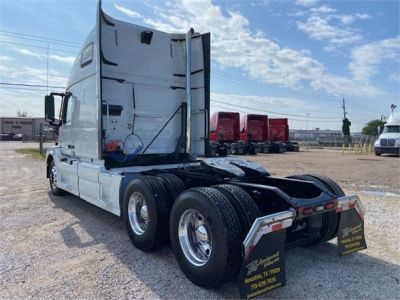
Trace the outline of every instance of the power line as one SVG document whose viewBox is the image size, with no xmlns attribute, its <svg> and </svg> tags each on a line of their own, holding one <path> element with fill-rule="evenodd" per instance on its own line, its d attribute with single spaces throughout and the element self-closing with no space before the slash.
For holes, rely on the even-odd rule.
<svg viewBox="0 0 400 300">
<path fill-rule="evenodd" d="M 261 111 L 269 113 L 273 113 L 273 114 L 289 116 L 300 117 L 304 117 L 306 116 L 295 114 L 291 114 L 282 112 L 278 112 L 274 111 L 264 110 L 248 107 L 243 106 L 225 102 L 216 100 L 210 100 L 213 102 L 219 103 L 227 105 L 241 108 L 248 109 L 256 111 Z M 324 120 L 328 119 L 337 120 L 335 121 L 340 120 L 340 119 L 328 117 L 310 117 L 308 118 L 319 119 L 324 119 Z"/>
<path fill-rule="evenodd" d="M 23 39 L 28 39 L 35 40 L 39 41 L 50 42 L 54 44 L 58 44 L 71 47 L 79 47 L 79 49 L 82 45 L 83 44 L 79 43 L 68 41 L 50 38 L 45 37 L 36 35 L 21 33 L 10 31 L 0 30 L 0 34 L 8 36 L 14 36 Z"/>
<path fill-rule="evenodd" d="M 20 87 L 4 86 L 0 86 L 0 89 L 15 90 L 25 90 L 33 92 L 41 92 L 41 91 L 45 92 L 47 91 L 46 89 L 36 88 Z"/>
<path fill-rule="evenodd" d="M 322 122 L 323 123 L 338 123 L 338 121 L 336 120 L 311 120 L 310 122 L 318 123 Z M 291 118 L 288 120 L 292 121 L 307 122 L 307 120 L 305 119 L 301 119 Z M 227 108 L 225 107 L 213 104 L 212 106 L 215 107 L 226 110 Z M 240 109 L 235 109 L 235 111 L 243 113 L 249 113 L 249 111 L 245 111 Z M 255 110 L 255 109 L 250 108 L 246 108 L 246 109 L 251 110 Z M 227 104 L 225 105 L 229 105 L 231 104 Z M 210 101 L 214 102 L 213 100 Z M 257 110 L 257 111 L 261 111 L 259 110 Z"/>
<path fill-rule="evenodd" d="M 13 42 L 9 41 L 4 41 L 0 40 L 0 43 L 4 43 L 7 44 L 23 46 L 28 47 L 38 48 L 43 49 L 47 49 L 47 47 L 37 45 L 22 43 Z M 77 54 L 77 52 L 70 51 L 66 50 L 53 48 L 49 48 L 50 52 L 51 51 L 63 52 L 73 54 Z"/>
<path fill-rule="evenodd" d="M 0 85 L 16 86 L 33 87 L 39 87 L 48 88 L 46 87 L 53 88 L 59 88 L 64 89 L 67 87 L 57 86 L 44 85 L 30 84 L 26 84 L 14 83 L 10 83 L 0 82 Z"/>
<path fill-rule="evenodd" d="M 264 91 L 281 96 L 288 97 L 293 97 L 292 95 L 288 93 L 285 89 L 283 89 L 276 87 L 264 87 L 255 85 L 254 82 L 251 82 L 244 79 L 237 80 L 232 78 L 225 77 L 222 75 L 218 75 L 218 73 L 222 73 L 219 71 L 213 71 L 213 72 L 217 73 L 212 75 L 218 79 L 219 79 L 230 82 L 247 87 L 254 89 L 257 89 L 261 91 Z M 305 96 L 309 97 L 310 95 L 314 97 L 318 97 L 318 101 L 333 102 L 339 102 L 339 100 L 334 97 L 326 96 L 327 95 L 322 96 L 317 94 L 317 93 L 312 92 L 300 91 L 294 91 L 298 94 L 303 94 L 303 96 Z"/>
</svg>

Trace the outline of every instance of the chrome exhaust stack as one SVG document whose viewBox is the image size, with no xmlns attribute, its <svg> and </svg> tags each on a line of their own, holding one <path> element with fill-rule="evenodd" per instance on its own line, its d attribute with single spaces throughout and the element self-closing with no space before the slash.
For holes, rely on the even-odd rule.
<svg viewBox="0 0 400 300">
<path fill-rule="evenodd" d="M 191 143 L 191 120 L 192 106 L 191 83 L 191 60 L 192 54 L 191 47 L 192 37 L 194 33 L 194 29 L 192 28 L 186 33 L 186 57 L 185 86 L 186 110 L 186 152 L 190 155 L 192 154 Z"/>
</svg>

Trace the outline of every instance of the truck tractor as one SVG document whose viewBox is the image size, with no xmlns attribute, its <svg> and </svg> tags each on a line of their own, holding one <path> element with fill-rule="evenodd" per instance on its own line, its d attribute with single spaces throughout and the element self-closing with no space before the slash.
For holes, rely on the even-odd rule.
<svg viewBox="0 0 400 300">
<path fill-rule="evenodd" d="M 216 112 L 211 115 L 210 124 L 210 134 L 209 138 L 210 142 L 209 146 L 210 156 L 225 156 L 229 154 L 230 150 L 231 144 L 236 143 L 240 140 L 239 129 L 240 115 L 236 112 Z M 244 155 L 244 148 L 242 151 Z"/>
<path fill-rule="evenodd" d="M 400 113 L 397 111 L 392 111 L 385 124 L 382 132 L 379 136 L 379 138 L 375 141 L 374 146 L 374 150 L 376 157 L 386 153 L 389 154 L 393 154 L 400 155 Z"/>
<path fill-rule="evenodd" d="M 272 144 L 273 152 L 281 153 L 286 151 L 299 152 L 299 146 L 297 142 L 293 142 L 289 141 L 289 127 L 287 118 L 269 118 L 269 128 L 270 136 Z"/>
<path fill-rule="evenodd" d="M 104 13 L 99 2 L 95 27 L 89 34 L 73 65 L 65 91 L 52 92 L 45 97 L 45 118 L 51 124 L 58 127 L 59 144 L 48 149 L 45 168 L 51 191 L 56 196 L 70 193 L 120 217 L 134 246 L 146 253 L 169 243 L 180 268 L 189 280 L 202 287 L 211 288 L 230 280 L 237 280 L 241 297 L 248 298 L 255 297 L 285 284 L 285 250 L 296 245 L 312 245 L 338 238 L 339 255 L 346 255 L 366 248 L 363 223 L 364 208 L 356 195 L 345 196 L 343 191 L 332 179 L 317 175 L 296 175 L 285 178 L 272 176 L 262 165 L 235 157 L 218 157 L 199 160 L 206 152 L 209 140 L 210 78 L 210 33 L 201 34 L 190 28 L 185 34 L 171 34 L 117 20 Z M 56 117 L 55 99 L 61 99 L 60 117 Z"/>
<path fill-rule="evenodd" d="M 246 145 L 246 152 L 250 154 L 265 153 L 269 153 L 268 130 L 268 116 L 264 115 L 252 114 L 246 114 L 241 116 L 240 136 L 240 140 Z"/>
</svg>

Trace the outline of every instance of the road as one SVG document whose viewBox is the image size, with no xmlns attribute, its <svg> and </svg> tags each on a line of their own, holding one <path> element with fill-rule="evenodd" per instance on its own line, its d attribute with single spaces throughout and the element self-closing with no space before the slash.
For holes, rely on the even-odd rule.
<svg viewBox="0 0 400 300">
<path fill-rule="evenodd" d="M 215 290 L 206 290 L 193 285 L 181 272 L 168 246 L 151 253 L 143 253 L 133 247 L 118 217 L 97 208 L 74 196 L 55 197 L 49 194 L 48 183 L 45 175 L 44 162 L 15 152 L 16 147 L 33 147 L 29 144 L 0 142 L 0 299 L 35 298 L 63 299 L 68 298 L 134 299 L 151 298 L 239 298 L 235 283 L 227 283 Z M 393 299 L 398 297 L 400 288 L 400 233 L 398 222 L 400 216 L 399 159 L 395 157 L 384 157 L 344 155 L 337 151 L 315 150 L 309 152 L 289 153 L 281 155 L 261 155 L 251 158 L 265 165 L 272 174 L 283 176 L 308 172 L 330 176 L 342 184 L 347 194 L 358 192 L 367 210 L 365 227 L 368 249 L 350 256 L 341 258 L 336 255 L 336 245 L 332 242 L 310 248 L 297 248 L 287 252 L 286 259 L 287 285 L 268 294 L 272 298 L 368 298 Z"/>
</svg>

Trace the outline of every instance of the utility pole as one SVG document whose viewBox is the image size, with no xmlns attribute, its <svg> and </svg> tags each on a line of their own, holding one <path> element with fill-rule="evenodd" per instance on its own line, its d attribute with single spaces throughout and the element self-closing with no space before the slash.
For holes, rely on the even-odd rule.
<svg viewBox="0 0 400 300">
<path fill-rule="evenodd" d="M 48 95 L 48 90 L 49 82 L 48 84 L 49 76 L 49 42 L 47 42 L 47 56 L 46 67 L 47 71 L 46 76 L 47 77 L 46 80 L 46 84 L 47 88 L 46 86 L 47 93 Z"/>
<path fill-rule="evenodd" d="M 307 120 L 306 123 L 306 149 L 309 150 L 308 135 L 308 125 L 309 117 L 310 113 L 306 113 Z"/>
<path fill-rule="evenodd" d="M 342 99 L 342 105 L 344 117 L 345 120 L 347 114 L 346 109 L 344 96 Z"/>
</svg>

